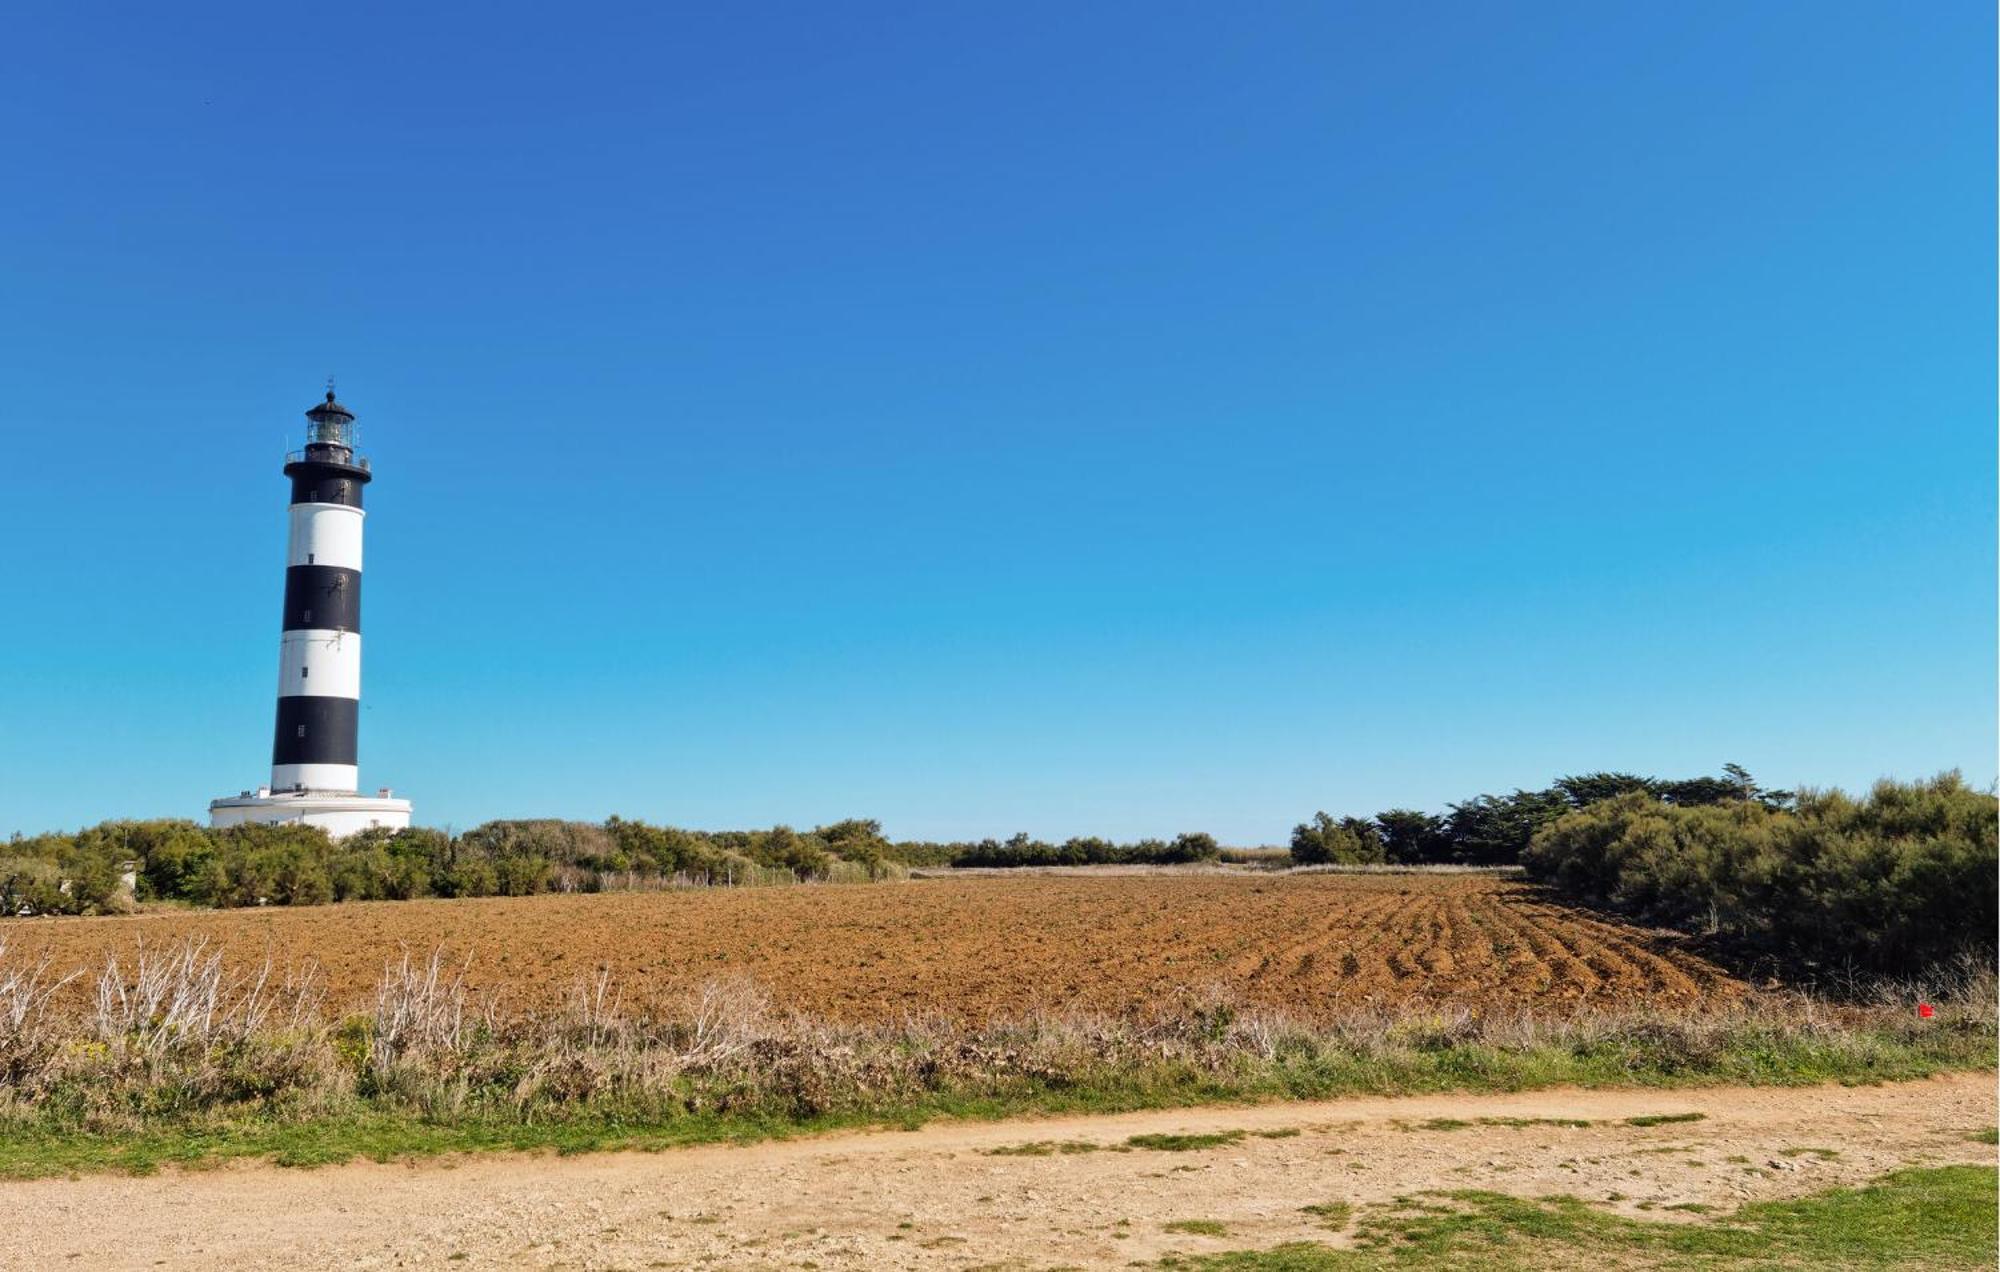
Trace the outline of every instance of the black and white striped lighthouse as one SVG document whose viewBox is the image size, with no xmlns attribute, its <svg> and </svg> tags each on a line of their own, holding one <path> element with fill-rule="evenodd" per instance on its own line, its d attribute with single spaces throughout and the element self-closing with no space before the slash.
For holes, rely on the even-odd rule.
<svg viewBox="0 0 2000 1272">
<path fill-rule="evenodd" d="M 305 448 L 287 455 L 284 471 L 290 482 L 289 526 L 271 784 L 266 788 L 211 802 L 212 825 L 291 821 L 323 826 L 337 836 L 372 826 L 407 826 L 411 806 L 384 789 L 369 797 L 358 789 L 358 735 L 362 640 L 361 613 L 363 493 L 373 474 L 368 460 L 356 452 L 355 416 L 328 391 L 325 400 L 306 412 L 308 427 Z"/>
</svg>

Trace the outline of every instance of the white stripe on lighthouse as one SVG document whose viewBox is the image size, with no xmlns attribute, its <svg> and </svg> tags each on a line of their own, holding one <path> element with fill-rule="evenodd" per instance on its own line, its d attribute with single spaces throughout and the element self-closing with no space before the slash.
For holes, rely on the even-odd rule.
<svg viewBox="0 0 2000 1272">
<path fill-rule="evenodd" d="M 287 566 L 315 564 L 361 571 L 364 510 L 347 505 L 324 503 L 290 504 Z"/>
<path fill-rule="evenodd" d="M 359 699 L 360 695 L 361 637 L 360 633 L 313 629 L 284 631 L 282 635 L 279 696 L 321 696 Z"/>
</svg>

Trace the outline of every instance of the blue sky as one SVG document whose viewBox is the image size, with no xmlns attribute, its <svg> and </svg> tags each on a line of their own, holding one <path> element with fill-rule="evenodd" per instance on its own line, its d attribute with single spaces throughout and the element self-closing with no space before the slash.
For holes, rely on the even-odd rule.
<svg viewBox="0 0 2000 1272">
<path fill-rule="evenodd" d="M 735 827 L 875 815 L 897 836 L 1217 833 L 1229 842 L 1276 841 L 1308 814 L 1422 806 L 1608 766 L 1681 776 L 1740 761 L 1768 783 L 1854 784 L 1956 766 L 1992 781 L 1995 745 L 1993 13 L 1990 6 L 1811 4 L 1299 4 L 49 6 L 13 17 L 0 52 L 0 433 L 10 476 L 0 511 L 0 834 L 134 815 L 188 815 L 267 776 L 284 546 L 282 455 L 332 372 L 372 454 L 362 766 L 436 825 L 540 814 Z"/>
</svg>

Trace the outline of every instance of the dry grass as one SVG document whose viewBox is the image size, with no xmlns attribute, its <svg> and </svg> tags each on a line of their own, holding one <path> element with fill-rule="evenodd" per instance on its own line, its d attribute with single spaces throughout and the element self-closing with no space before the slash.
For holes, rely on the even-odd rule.
<svg viewBox="0 0 2000 1272">
<path fill-rule="evenodd" d="M 370 1013 L 334 1018 L 311 966 L 230 973 L 221 952 L 194 941 L 102 965 L 89 1004 L 53 992 L 67 980 L 46 959 L 12 962 L 0 948 L 0 1124 L 35 1133 L 135 1137 L 232 1118 L 291 1124 L 359 1113 L 413 1115 L 431 1126 L 595 1120 L 660 1126 L 692 1118 L 721 1129 L 922 1113 L 1135 1107 L 1214 1100 L 1580 1082 L 1805 1081 L 1899 1077 L 1990 1062 L 1996 1017 L 1991 972 L 1971 966 L 1934 998 L 1938 1017 L 1920 1022 L 1902 1004 L 1833 1006 L 1802 995 L 1765 995 L 1723 1010 L 1684 1016 L 1655 1011 L 1359 1008 L 1332 1020 L 1306 1020 L 1277 1009 L 1240 1006 L 1216 996 L 1141 1018 L 1046 1011 L 969 1026 L 947 1017 L 911 1014 L 895 1024 L 844 1025 L 778 1009 L 753 982 L 723 978 L 698 985 L 664 1011 L 629 1011 L 608 972 L 577 978 L 557 1009 L 504 1015 L 494 994 L 473 988 L 469 960 L 439 949 L 420 959 L 404 954 L 384 965 Z"/>
</svg>

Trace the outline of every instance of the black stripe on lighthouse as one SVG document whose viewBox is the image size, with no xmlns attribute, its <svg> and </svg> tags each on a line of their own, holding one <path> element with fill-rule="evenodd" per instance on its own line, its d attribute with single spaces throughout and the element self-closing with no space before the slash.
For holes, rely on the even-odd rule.
<svg viewBox="0 0 2000 1272">
<path fill-rule="evenodd" d="M 286 466 L 292 480 L 292 503 L 321 503 L 345 505 L 358 508 L 363 506 L 363 488 L 370 477 L 364 472 L 344 471 L 345 466 L 315 463 L 299 463 Z"/>
<path fill-rule="evenodd" d="M 329 630 L 360 633 L 361 574 L 359 570 L 314 564 L 292 566 L 287 568 L 282 631 Z"/>
<path fill-rule="evenodd" d="M 323 764 L 356 765 L 358 760 L 358 699 L 317 696 L 282 696 L 278 700 L 273 764 Z"/>
</svg>

